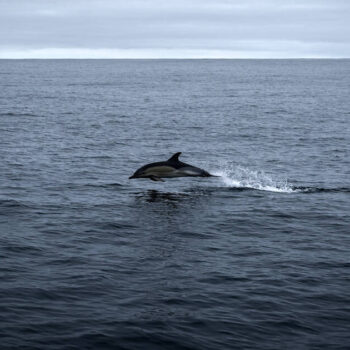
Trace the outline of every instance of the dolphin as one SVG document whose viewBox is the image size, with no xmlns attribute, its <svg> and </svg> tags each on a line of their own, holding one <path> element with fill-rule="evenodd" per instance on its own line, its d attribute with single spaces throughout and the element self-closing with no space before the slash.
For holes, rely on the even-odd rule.
<svg viewBox="0 0 350 350">
<path fill-rule="evenodd" d="M 182 152 L 177 152 L 171 157 L 167 161 L 151 163 L 143 166 L 136 171 L 129 179 L 142 178 L 148 178 L 154 181 L 163 181 L 162 178 L 185 177 L 208 177 L 215 176 L 202 169 L 182 162 L 178 159 Z"/>
</svg>

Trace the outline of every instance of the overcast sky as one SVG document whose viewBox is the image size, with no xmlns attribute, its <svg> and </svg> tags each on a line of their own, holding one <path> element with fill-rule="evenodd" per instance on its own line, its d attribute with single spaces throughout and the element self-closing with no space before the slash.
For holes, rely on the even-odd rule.
<svg viewBox="0 0 350 350">
<path fill-rule="evenodd" d="M 287 58 L 350 57 L 350 0 L 0 0 L 0 58 Z"/>
</svg>

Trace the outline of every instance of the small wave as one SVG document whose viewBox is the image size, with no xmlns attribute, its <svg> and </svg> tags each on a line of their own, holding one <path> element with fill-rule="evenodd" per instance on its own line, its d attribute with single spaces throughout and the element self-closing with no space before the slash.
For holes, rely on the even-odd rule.
<svg viewBox="0 0 350 350">
<path fill-rule="evenodd" d="M 40 116 L 35 114 L 29 113 L 22 113 L 6 112 L 2 112 L 4 113 L 0 113 L 0 116 L 4 116 L 5 118 L 5 116 L 16 117 L 38 117 Z"/>
<path fill-rule="evenodd" d="M 97 183 L 95 184 L 86 184 L 83 186 L 90 187 L 107 188 L 113 188 L 120 187 L 124 186 L 120 183 Z"/>
<path fill-rule="evenodd" d="M 294 187 L 293 186 L 294 192 L 313 193 L 320 193 L 324 192 L 329 193 L 348 193 L 350 192 L 350 188 L 344 187 L 333 188 L 313 187 L 305 187 L 299 186 L 298 187 Z"/>
<path fill-rule="evenodd" d="M 285 180 L 283 181 L 274 179 L 262 171 L 256 171 L 245 168 L 240 166 L 236 167 L 232 166 L 227 166 L 223 169 L 213 171 L 213 175 L 221 176 L 221 180 L 226 187 L 245 189 L 253 189 L 265 191 L 284 193 L 300 192 L 296 189 Z"/>
<path fill-rule="evenodd" d="M 6 215 L 7 213 L 21 211 L 21 210 L 29 208 L 30 207 L 18 201 L 10 199 L 0 199 L 0 215 Z"/>
<path fill-rule="evenodd" d="M 0 199 L 0 207 L 21 207 L 25 208 L 28 206 L 15 200 L 9 199 Z"/>
</svg>

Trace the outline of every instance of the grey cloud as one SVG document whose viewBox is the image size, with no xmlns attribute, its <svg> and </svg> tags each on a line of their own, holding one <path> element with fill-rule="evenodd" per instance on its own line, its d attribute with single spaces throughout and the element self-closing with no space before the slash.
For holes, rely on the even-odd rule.
<svg viewBox="0 0 350 350">
<path fill-rule="evenodd" d="M 326 0 L 292 1 L 268 0 L 264 1 L 248 0 L 233 1 L 217 0 L 170 1 L 156 0 L 137 0 L 123 1 L 109 0 L 73 1 L 35 0 L 31 1 L 19 0 L 0 1 L 0 57 L 6 56 L 6 51 L 37 49 L 81 49 L 126 50 L 138 50 L 142 57 L 142 50 L 169 50 L 176 51 L 189 50 L 201 52 L 218 51 L 231 52 L 232 57 L 243 54 L 262 53 L 272 57 L 289 55 L 293 57 L 350 57 L 350 39 L 349 20 L 350 2 L 342 0 L 324 1 Z"/>
</svg>

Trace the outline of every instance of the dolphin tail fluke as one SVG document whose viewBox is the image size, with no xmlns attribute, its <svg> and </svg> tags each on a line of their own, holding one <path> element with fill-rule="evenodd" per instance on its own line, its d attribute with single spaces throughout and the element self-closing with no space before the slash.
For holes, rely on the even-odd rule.
<svg viewBox="0 0 350 350">
<path fill-rule="evenodd" d="M 202 176 L 207 177 L 222 177 L 219 175 L 214 175 L 207 172 Z"/>
<path fill-rule="evenodd" d="M 214 175 L 204 170 L 202 170 L 202 175 L 200 176 L 205 177 L 220 177 L 220 175 Z"/>
</svg>

